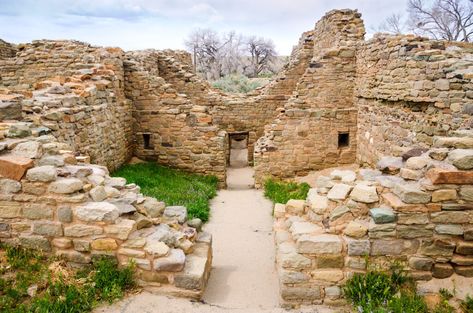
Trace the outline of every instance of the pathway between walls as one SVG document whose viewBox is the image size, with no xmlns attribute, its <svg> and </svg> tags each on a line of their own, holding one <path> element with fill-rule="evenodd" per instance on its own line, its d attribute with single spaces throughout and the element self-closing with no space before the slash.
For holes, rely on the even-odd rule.
<svg viewBox="0 0 473 313">
<path fill-rule="evenodd" d="M 220 312 L 243 313 L 285 313 L 290 312 L 325 313 L 334 312 L 327 308 L 315 306 L 289 311 L 279 308 L 279 291 L 277 275 L 274 264 L 275 247 L 272 232 L 272 203 L 263 196 L 263 191 L 253 189 L 253 168 L 228 168 L 227 190 L 219 190 L 217 197 L 212 200 L 211 207 L 211 219 L 204 229 L 213 234 L 213 265 L 208 285 L 201 303 L 185 299 L 153 294 L 146 292 L 131 296 L 110 306 L 103 306 L 95 310 L 96 313 L 136 313 L 216 313 Z"/>
</svg>

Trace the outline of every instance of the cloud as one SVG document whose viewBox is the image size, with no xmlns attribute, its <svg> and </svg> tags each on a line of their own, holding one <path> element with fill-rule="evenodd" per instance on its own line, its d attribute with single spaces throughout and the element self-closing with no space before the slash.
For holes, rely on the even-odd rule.
<svg viewBox="0 0 473 313">
<path fill-rule="evenodd" d="M 234 30 L 245 35 L 257 35 L 272 38 L 281 54 L 289 54 L 292 46 L 296 44 L 301 33 L 314 27 L 315 22 L 328 11 L 335 8 L 358 8 L 363 15 L 367 29 L 378 24 L 391 13 L 405 11 L 404 0 L 219 0 L 44 0 L 0 0 L 0 37 L 15 42 L 44 38 L 67 38 L 88 41 L 98 45 L 117 45 L 126 49 L 147 48 L 182 48 L 182 43 L 187 35 L 196 27 L 206 27 L 222 31 Z"/>
</svg>

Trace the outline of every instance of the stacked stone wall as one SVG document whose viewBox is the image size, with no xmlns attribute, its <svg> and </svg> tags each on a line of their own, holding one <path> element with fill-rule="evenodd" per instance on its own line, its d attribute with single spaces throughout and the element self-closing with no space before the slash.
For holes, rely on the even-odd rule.
<svg viewBox="0 0 473 313">
<path fill-rule="evenodd" d="M 359 12 L 348 10 L 330 12 L 317 23 L 313 35 L 313 56 L 304 74 L 298 82 L 297 87 L 290 100 L 285 104 L 284 111 L 266 129 L 265 136 L 259 139 L 255 151 L 255 167 L 257 184 L 261 183 L 265 176 L 275 176 L 281 178 L 288 178 L 305 174 L 312 170 L 339 164 L 354 163 L 356 153 L 356 109 L 353 102 L 353 92 L 356 72 L 355 59 L 357 46 L 364 36 L 364 28 Z M 339 140 L 339 134 L 347 134 L 349 138 L 340 145 Z"/>
<path fill-rule="evenodd" d="M 399 155 L 413 145 L 426 148 L 433 146 L 433 137 L 446 135 L 458 129 L 473 127 L 473 94 L 472 90 L 473 48 L 471 44 L 460 44 L 438 41 L 412 36 L 395 36 L 379 35 L 362 45 L 358 52 L 357 59 L 356 104 L 358 108 L 358 158 L 360 162 L 375 164 L 378 159 L 384 155 Z"/>
<path fill-rule="evenodd" d="M 142 196 L 140 187 L 133 184 L 126 184 L 125 178 L 109 177 L 107 167 L 87 164 L 89 157 L 77 155 L 70 145 L 57 141 L 51 134 L 42 134 L 41 129 L 31 123 L 19 122 L 0 123 L 0 147 L 0 241 L 13 245 L 18 245 L 52 254 L 64 259 L 70 266 L 80 267 L 92 262 L 94 258 L 105 256 L 116 258 L 122 266 L 134 261 L 136 268 L 136 279 L 147 289 L 200 299 L 205 287 L 211 266 L 211 235 L 200 232 L 200 226 L 195 220 L 192 227 L 188 225 L 186 207 L 168 206 L 154 198 Z"/>
<path fill-rule="evenodd" d="M 31 44 L 20 45 L 16 58 L 0 60 L 0 87 L 5 95 L 14 92 L 23 94 L 21 105 L 23 119 L 49 128 L 60 141 L 71 145 L 76 152 L 89 155 L 92 161 L 98 164 L 107 166 L 110 170 L 116 169 L 131 157 L 133 149 L 132 142 L 132 125 L 131 102 L 125 98 L 124 87 L 123 50 L 113 48 L 98 48 L 75 41 L 36 41 Z"/>
<path fill-rule="evenodd" d="M 1 39 L 0 40 L 0 59 L 11 58 L 15 56 L 17 51 L 16 47 L 14 45 L 7 42 Z"/>
<path fill-rule="evenodd" d="M 338 305 L 345 304 L 341 290 L 346 281 L 355 273 L 365 272 L 369 266 L 388 270 L 397 261 L 418 284 L 418 292 L 428 292 L 432 288 L 422 286 L 432 278 L 443 279 L 450 278 L 455 279 L 455 275 L 473 278 L 473 214 L 473 158 L 473 131 L 456 132 L 454 137 L 435 137 L 438 147 L 428 150 L 413 149 L 401 157 L 384 157 L 377 163 L 377 169 L 343 170 L 338 169 L 330 172 L 330 176 L 318 175 L 306 200 L 291 200 L 285 205 L 277 203 L 274 210 L 276 219 L 274 224 L 277 247 L 277 264 L 281 288 L 281 298 L 285 305 L 292 306 L 304 303 Z"/>
<path fill-rule="evenodd" d="M 182 169 L 191 172 L 217 176 L 221 182 L 225 183 L 227 138 L 226 133 L 213 123 L 212 117 L 209 113 L 209 107 L 195 104 L 184 94 L 179 94 L 172 84 L 168 83 L 162 76 L 168 76 L 162 73 L 169 70 L 164 70 L 160 64 L 160 58 L 167 57 L 158 52 L 129 52 L 125 63 L 126 81 L 125 91 L 127 96 L 133 103 L 134 130 L 136 144 L 135 153 L 138 157 L 157 160 L 158 163 Z"/>
</svg>

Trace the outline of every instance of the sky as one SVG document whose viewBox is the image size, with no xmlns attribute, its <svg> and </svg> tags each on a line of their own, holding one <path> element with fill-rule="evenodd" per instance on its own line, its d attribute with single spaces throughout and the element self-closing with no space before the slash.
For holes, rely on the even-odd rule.
<svg viewBox="0 0 473 313">
<path fill-rule="evenodd" d="M 358 9 L 364 20 L 368 35 L 373 32 L 372 28 L 378 26 L 385 18 L 393 13 L 404 13 L 406 9 L 404 0 L 78 0 L 74 1 L 64 0 L 0 0 L 0 38 L 8 42 L 19 43 L 29 42 L 36 39 L 74 39 L 102 46 L 118 46 L 125 50 L 131 50 L 151 48 L 160 49 L 183 49 L 185 39 L 192 30 L 198 28 L 209 28 L 224 32 L 233 30 L 244 35 L 254 35 L 269 38 L 273 40 L 280 55 L 288 55 L 303 32 L 314 28 L 315 22 L 331 9 Z"/>
</svg>

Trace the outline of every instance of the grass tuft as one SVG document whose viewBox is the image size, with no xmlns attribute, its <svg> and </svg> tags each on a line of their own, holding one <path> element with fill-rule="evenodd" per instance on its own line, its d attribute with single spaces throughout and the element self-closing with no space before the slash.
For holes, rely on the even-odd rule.
<svg viewBox="0 0 473 313">
<path fill-rule="evenodd" d="M 117 265 L 116 261 L 108 258 L 98 259 L 88 270 L 74 271 L 66 267 L 64 262 L 46 256 L 38 252 L 18 247 L 0 246 L 0 312 L 11 313 L 42 312 L 61 313 L 74 313 L 89 312 L 99 303 L 103 301 L 111 302 L 122 297 L 125 291 L 134 286 L 133 275 L 133 264 L 121 269 Z M 36 289 L 35 295 L 27 291 L 33 287 Z"/>
<path fill-rule="evenodd" d="M 168 205 L 179 205 L 186 206 L 188 210 L 189 218 L 199 218 L 204 222 L 208 221 L 210 209 L 208 201 L 216 195 L 218 180 L 215 176 L 206 176 L 187 173 L 149 162 L 149 163 L 128 164 L 115 171 L 112 175 L 126 178 L 128 183 L 134 183 L 140 186 L 143 194 L 154 197 Z"/>
<path fill-rule="evenodd" d="M 278 181 L 271 179 L 265 181 L 264 187 L 265 191 L 265 196 L 271 200 L 275 203 L 280 203 L 285 204 L 291 199 L 298 199 L 305 200 L 309 191 L 310 187 L 307 183 L 303 183 L 299 184 L 294 182 L 286 182 Z"/>
</svg>

